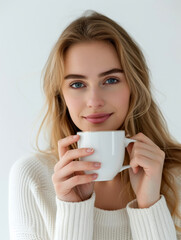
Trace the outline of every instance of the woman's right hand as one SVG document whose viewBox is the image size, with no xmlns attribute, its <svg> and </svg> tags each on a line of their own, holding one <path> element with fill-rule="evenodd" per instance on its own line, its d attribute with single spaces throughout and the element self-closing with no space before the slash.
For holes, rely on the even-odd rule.
<svg viewBox="0 0 181 240">
<path fill-rule="evenodd" d="M 58 141 L 58 145 L 59 159 L 58 163 L 54 166 L 54 173 L 52 179 L 57 197 L 58 199 L 69 202 L 78 202 L 89 199 L 92 194 L 94 186 L 94 182 L 93 181 L 97 178 L 97 174 L 85 174 L 84 171 L 91 170 L 96 170 L 100 168 L 100 162 L 96 167 L 95 162 L 77 161 L 72 161 L 78 158 L 91 155 L 95 151 L 87 151 L 89 148 L 74 149 L 68 150 L 68 146 L 78 141 L 80 137 L 78 134 L 74 136 L 69 136 L 65 138 Z"/>
</svg>

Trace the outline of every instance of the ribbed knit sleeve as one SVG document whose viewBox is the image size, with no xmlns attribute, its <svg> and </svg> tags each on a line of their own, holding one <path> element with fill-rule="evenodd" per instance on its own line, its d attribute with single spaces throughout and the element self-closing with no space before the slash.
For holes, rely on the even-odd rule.
<svg viewBox="0 0 181 240">
<path fill-rule="evenodd" d="M 37 164 L 35 161 L 27 161 L 25 162 L 21 159 L 15 163 L 11 169 L 9 179 L 9 216 L 10 238 L 12 240 L 50 240 L 47 232 L 42 214 L 38 205 L 37 197 L 36 197 L 39 190 L 38 184 L 39 182 L 39 177 L 41 174 L 41 169 L 37 160 Z"/>
<path fill-rule="evenodd" d="M 152 206 L 148 208 L 140 209 L 136 208 L 137 204 L 135 200 L 129 203 L 127 207 L 127 211 L 129 216 L 131 229 L 133 240 L 139 240 L 143 239 L 150 240 L 175 240 L 177 239 L 176 234 L 174 223 L 166 203 L 164 195 L 160 197 L 162 198 L 156 203 Z"/>
<path fill-rule="evenodd" d="M 93 193 L 91 198 L 85 201 L 74 203 L 61 201 L 56 198 L 57 208 L 56 225 L 55 236 L 55 240 L 92 240 L 93 238 L 93 225 L 94 211 L 95 193 Z"/>
<path fill-rule="evenodd" d="M 95 193 L 93 193 L 90 199 L 77 203 L 65 202 L 57 199 L 51 179 L 53 172 L 53 165 L 50 159 L 39 159 L 34 156 L 30 156 L 32 157 L 19 159 L 11 168 L 9 179 L 9 216 L 10 238 L 12 240 L 86 240 L 93 240 L 94 211 Z"/>
</svg>

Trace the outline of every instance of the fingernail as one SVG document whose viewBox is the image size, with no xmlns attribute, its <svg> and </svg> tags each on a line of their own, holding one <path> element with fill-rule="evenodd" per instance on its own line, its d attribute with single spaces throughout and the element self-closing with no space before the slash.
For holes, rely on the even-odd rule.
<svg viewBox="0 0 181 240">
<path fill-rule="evenodd" d="M 98 174 L 93 174 L 92 177 L 94 179 L 96 179 L 98 176 Z"/>
<path fill-rule="evenodd" d="M 74 135 L 73 137 L 74 139 L 77 138 L 78 135 Z"/>
<path fill-rule="evenodd" d="M 101 163 L 99 162 L 95 162 L 94 165 L 96 167 L 100 167 L 101 165 Z"/>
<path fill-rule="evenodd" d="M 93 152 L 95 150 L 93 148 L 90 148 L 86 149 L 86 152 Z"/>
</svg>

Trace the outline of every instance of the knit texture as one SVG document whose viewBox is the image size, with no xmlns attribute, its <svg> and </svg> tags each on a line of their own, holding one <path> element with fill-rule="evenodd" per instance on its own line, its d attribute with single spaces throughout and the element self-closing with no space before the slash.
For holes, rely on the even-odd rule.
<svg viewBox="0 0 181 240">
<path fill-rule="evenodd" d="M 76 203 L 60 201 L 56 196 L 52 181 L 52 176 L 55 163 L 55 159 L 42 154 L 31 154 L 20 159 L 12 166 L 9 179 L 9 214 L 10 240 L 133 240 L 172 240 L 181 239 L 181 236 L 175 231 L 174 221 L 181 227 L 181 222 L 175 217 L 172 219 L 164 197 L 162 195 L 159 201 L 149 208 L 138 210 L 136 200 L 129 203 L 126 208 L 117 210 L 104 210 L 94 207 L 96 195 L 94 191 L 91 198 L 85 201 Z"/>
</svg>

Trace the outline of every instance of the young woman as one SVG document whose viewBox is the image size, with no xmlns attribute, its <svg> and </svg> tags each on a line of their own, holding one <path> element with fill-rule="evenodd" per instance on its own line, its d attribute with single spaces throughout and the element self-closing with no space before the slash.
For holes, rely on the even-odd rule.
<svg viewBox="0 0 181 240">
<path fill-rule="evenodd" d="M 50 147 L 42 152 L 38 147 L 38 153 L 19 160 L 13 165 L 10 175 L 10 187 L 9 206 L 11 239 L 44 240 L 111 240 L 118 239 L 127 240 L 131 239 L 138 240 L 167 240 L 181 239 L 181 145 L 170 136 L 163 117 L 151 94 L 148 68 L 141 50 L 135 42 L 121 26 L 109 18 L 96 12 L 89 15 L 82 16 L 74 21 L 64 30 L 53 49 L 47 62 L 44 75 L 44 88 L 47 110 L 39 131 L 45 126 L 49 135 Z M 93 174 L 85 174 L 84 170 L 92 170 L 101 168 L 101 160 L 97 163 L 78 161 L 80 157 L 89 155 L 94 153 L 94 149 L 77 149 L 78 131 L 102 131 L 125 130 L 126 135 L 138 141 L 127 146 L 124 164 L 130 163 L 131 168 L 116 175 L 111 181 L 95 182 L 97 175 Z"/>
</svg>

